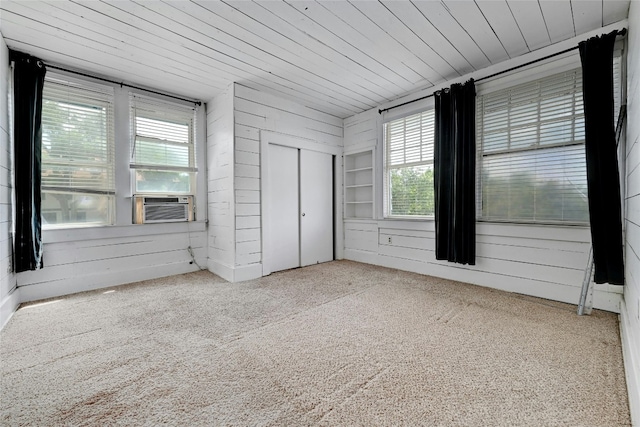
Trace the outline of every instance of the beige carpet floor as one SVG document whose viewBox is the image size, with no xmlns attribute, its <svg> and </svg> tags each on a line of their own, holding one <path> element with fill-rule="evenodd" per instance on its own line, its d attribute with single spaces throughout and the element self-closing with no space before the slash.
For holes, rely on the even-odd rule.
<svg viewBox="0 0 640 427">
<path fill-rule="evenodd" d="M 1 381 L 1 425 L 76 426 L 136 425 L 325 426 L 630 426 L 617 316 L 595 310 L 591 316 L 577 317 L 574 306 L 344 260 L 275 274 L 258 280 L 231 284 L 205 271 L 70 296 L 20 308 L 0 334 Z"/>
</svg>

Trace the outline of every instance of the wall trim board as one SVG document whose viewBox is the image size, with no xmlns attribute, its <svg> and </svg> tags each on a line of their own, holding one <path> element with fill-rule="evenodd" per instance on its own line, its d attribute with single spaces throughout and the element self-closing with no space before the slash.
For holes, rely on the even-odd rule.
<svg viewBox="0 0 640 427">
<path fill-rule="evenodd" d="M 625 301 L 621 301 L 620 320 L 620 332 L 627 387 L 632 424 L 634 426 L 640 426 L 640 330 L 634 329 L 627 308 Z"/>
<path fill-rule="evenodd" d="M 344 247 L 344 226 L 342 210 L 343 203 L 342 198 L 342 160 L 343 146 L 332 146 L 309 139 L 271 131 L 260 130 L 260 193 L 261 201 L 260 205 L 262 241 L 261 243 L 262 259 L 261 267 L 263 276 L 271 274 L 269 254 L 267 249 L 271 238 L 270 230 L 264 225 L 268 223 L 269 214 L 265 201 L 268 197 L 269 179 L 269 144 L 285 146 L 299 149 L 319 152 L 335 156 L 334 177 L 334 253 L 335 259 L 342 259 Z"/>
<path fill-rule="evenodd" d="M 367 264 L 376 265 L 378 256 L 375 252 L 357 249 L 352 249 L 346 248 L 344 254 L 344 259 L 358 262 Z"/>
<path fill-rule="evenodd" d="M 118 225 L 99 227 L 94 227 L 55 229 L 43 230 L 43 240 L 45 244 L 77 241 L 96 240 L 110 238 L 129 237 L 153 235 L 162 235 L 176 233 L 193 233 L 205 231 L 207 227 L 207 221 L 195 221 L 191 222 L 183 222 L 150 224 Z"/>
<path fill-rule="evenodd" d="M 250 264 L 241 266 L 231 266 L 209 258 L 208 263 L 209 271 L 217 275 L 227 281 L 232 283 L 256 279 L 262 277 L 263 268 L 261 263 Z"/>
<path fill-rule="evenodd" d="M 58 280 L 30 285 L 21 286 L 21 302 L 27 302 L 50 298 L 60 297 L 76 293 L 106 288 L 132 283 L 198 271 L 200 269 L 194 264 L 181 262 L 161 265 L 155 265 L 124 271 L 111 271 L 103 273 L 66 278 Z"/>
<path fill-rule="evenodd" d="M 340 156 L 343 151 L 343 147 L 339 146 L 334 146 L 318 142 L 314 140 L 304 138 L 283 133 L 263 130 L 260 130 L 260 135 L 261 155 L 265 152 L 262 149 L 269 143 L 291 147 L 307 150 L 314 151 Z"/>
<path fill-rule="evenodd" d="M 476 221 L 476 235 L 482 235 L 501 236 L 512 237 L 516 235 L 523 238 L 534 239 L 554 240 L 569 241 L 579 243 L 590 243 L 591 239 L 590 234 L 589 227 L 568 225 L 570 226 L 546 224 L 531 224 L 505 223 L 481 221 Z M 391 218 L 385 218 L 377 220 L 349 220 L 349 222 L 360 221 L 376 222 L 380 228 L 414 230 L 435 231 L 435 220 L 431 218 L 425 219 Z"/>
<path fill-rule="evenodd" d="M 577 305 L 580 293 L 580 286 L 570 286 L 550 283 L 528 279 L 504 276 L 494 273 L 474 270 L 469 268 L 455 268 L 445 265 L 398 258 L 363 250 L 357 250 L 346 248 L 345 253 L 345 259 L 375 265 L 437 277 L 491 288 L 516 293 Z M 620 313 L 620 304 L 622 300 L 622 294 L 603 291 L 594 288 L 594 308 L 616 313 Z"/>
<path fill-rule="evenodd" d="M 257 263 L 240 266 L 236 266 L 234 270 L 234 282 L 238 282 L 256 279 L 262 277 L 262 273 L 263 269 L 262 263 Z"/>
<path fill-rule="evenodd" d="M 234 267 L 224 263 L 217 261 L 213 259 L 209 258 L 207 264 L 209 271 L 215 274 L 225 280 L 229 282 L 233 282 L 234 276 Z"/>
<path fill-rule="evenodd" d="M 21 290 L 18 288 L 14 288 L 12 292 L 5 297 L 0 304 L 0 331 L 4 328 L 20 305 L 23 301 L 21 299 Z"/>
<path fill-rule="evenodd" d="M 236 180 L 234 172 L 235 158 L 235 139 L 234 98 L 235 84 L 231 82 L 220 95 L 207 102 L 207 162 L 208 190 L 207 207 L 209 223 L 207 234 L 207 269 L 226 280 L 234 276 L 228 271 L 234 265 L 236 257 L 235 239 L 236 221 Z"/>
<path fill-rule="evenodd" d="M 416 261 L 403 260 L 402 264 L 406 264 L 415 272 L 491 288 L 511 292 L 577 305 L 581 289 L 580 286 L 571 286 L 520 277 L 514 277 L 486 271 L 480 271 L 469 268 L 452 268 L 446 264 L 422 263 L 417 268 L 410 265 Z M 622 295 L 607 293 L 594 289 L 593 294 L 594 308 L 616 313 L 619 313 Z M 397 258 L 380 256 L 383 265 L 392 266 L 397 263 Z"/>
</svg>

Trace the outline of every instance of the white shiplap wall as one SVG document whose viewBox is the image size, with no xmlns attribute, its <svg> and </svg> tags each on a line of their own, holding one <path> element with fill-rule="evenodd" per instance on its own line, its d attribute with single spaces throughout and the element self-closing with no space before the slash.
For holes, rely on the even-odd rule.
<svg viewBox="0 0 640 427">
<path fill-rule="evenodd" d="M 338 118 L 266 92 L 256 90 L 239 84 L 235 84 L 233 94 L 234 139 L 235 143 L 233 155 L 234 159 L 233 176 L 234 187 L 233 204 L 228 209 L 235 213 L 235 232 L 233 236 L 233 246 L 235 254 L 234 272 L 228 272 L 226 279 L 236 281 L 262 276 L 260 196 L 260 131 L 268 131 L 301 138 L 336 147 L 341 147 L 343 143 L 343 121 Z M 210 227 L 216 225 L 210 222 Z"/>
<path fill-rule="evenodd" d="M 345 220 L 345 258 L 363 262 L 461 281 L 514 292 L 577 304 L 590 243 L 590 233 L 587 227 L 534 226 L 491 223 L 477 223 L 477 257 L 475 266 L 464 266 L 435 259 L 435 234 L 433 221 L 373 219 L 369 220 Z M 376 147 L 376 194 L 378 218 L 382 218 L 382 161 L 383 149 L 381 133 L 382 121 L 377 111 L 369 111 L 345 120 L 345 152 Z M 621 297 L 618 287 L 597 284 L 594 293 L 594 306 L 618 313 Z"/>
<path fill-rule="evenodd" d="M 206 234 L 204 221 L 190 223 L 152 224 L 73 229 L 44 233 L 43 269 L 16 274 L 22 302 L 31 301 L 122 284 L 194 271 L 198 270 L 197 264 L 206 269 Z M 196 259 L 194 264 L 188 250 L 189 245 L 193 250 Z"/>
<path fill-rule="evenodd" d="M 11 222 L 11 179 L 10 156 L 9 127 L 8 99 L 9 83 L 9 76 L 8 49 L 0 34 L 0 328 L 4 325 L 19 304 L 19 293 L 16 289 L 16 281 L 15 276 L 11 271 L 11 242 L 10 238 Z"/>
<path fill-rule="evenodd" d="M 207 165 L 208 187 L 208 269 L 227 280 L 232 281 L 235 262 L 234 234 L 235 230 L 234 181 L 233 177 L 234 161 L 234 142 L 233 95 L 234 85 L 230 84 L 221 95 L 207 103 Z"/>
<path fill-rule="evenodd" d="M 632 419 L 635 425 L 640 425 L 640 4 L 631 1 L 628 20 L 629 24 L 627 74 L 627 102 L 628 108 L 625 159 L 626 180 L 625 213 L 625 278 L 624 301 L 621 312 L 621 329 Z"/>
</svg>

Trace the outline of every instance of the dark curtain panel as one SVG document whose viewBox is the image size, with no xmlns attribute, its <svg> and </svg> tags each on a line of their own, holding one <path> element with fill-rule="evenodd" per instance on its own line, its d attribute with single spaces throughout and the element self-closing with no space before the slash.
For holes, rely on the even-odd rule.
<svg viewBox="0 0 640 427">
<path fill-rule="evenodd" d="M 435 92 L 435 148 L 434 168 L 435 202 L 436 253 L 436 259 L 465 264 L 475 265 L 475 231 L 476 223 L 475 190 L 476 161 L 475 152 L 475 86 L 473 79 L 463 85 L 455 84 L 448 90 Z"/>
<path fill-rule="evenodd" d="M 613 76 L 613 51 L 617 30 L 609 34 L 592 38 L 579 44 L 582 67 L 586 141 L 585 145 L 586 153 L 589 213 L 595 271 L 595 282 L 623 285 L 624 277 L 621 208 L 619 175 L 614 125 Z"/>
<path fill-rule="evenodd" d="M 15 200 L 14 271 L 18 272 L 42 268 L 41 211 L 41 136 L 42 93 L 45 73 L 44 64 L 38 59 L 19 52 L 10 51 L 10 61 L 14 62 L 13 80 L 14 96 L 14 158 Z"/>
</svg>

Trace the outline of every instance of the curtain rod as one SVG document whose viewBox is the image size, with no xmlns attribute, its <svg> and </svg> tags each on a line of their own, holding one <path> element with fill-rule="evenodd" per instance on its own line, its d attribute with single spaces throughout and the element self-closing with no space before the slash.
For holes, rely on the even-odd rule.
<svg viewBox="0 0 640 427">
<path fill-rule="evenodd" d="M 187 102 L 196 104 L 197 106 L 201 106 L 202 102 L 184 98 L 160 92 L 129 84 L 123 82 L 119 82 L 112 80 L 81 72 L 64 68 L 42 61 L 46 67 L 82 76 L 87 77 L 114 84 L 140 90 L 159 95 Z"/>
<path fill-rule="evenodd" d="M 486 76 L 476 79 L 475 82 L 479 82 L 485 80 L 525 67 L 551 58 L 557 56 L 567 53 L 571 51 L 579 49 L 579 45 L 551 54 L 541 58 L 536 59 L 520 65 L 512 67 L 508 69 Z M 435 91 L 434 93 L 412 100 L 393 106 L 378 110 L 379 114 L 406 105 L 432 97 L 435 95 Z M 628 29 L 624 28 L 617 31 L 617 35 L 624 36 L 626 33 Z"/>
</svg>

